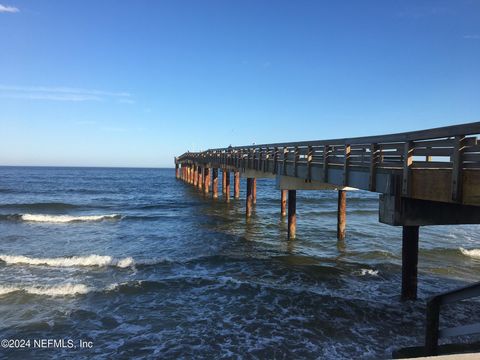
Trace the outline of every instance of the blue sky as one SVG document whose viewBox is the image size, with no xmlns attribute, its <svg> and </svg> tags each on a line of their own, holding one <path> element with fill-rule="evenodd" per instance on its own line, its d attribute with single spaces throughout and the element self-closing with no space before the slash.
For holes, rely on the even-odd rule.
<svg viewBox="0 0 480 360">
<path fill-rule="evenodd" d="M 141 166 L 173 166 L 173 157 L 185 151 L 232 145 L 370 135 L 412 130 L 480 120 L 480 0 L 432 1 L 264 1 L 260 0 L 222 1 L 132 1 L 33 1 L 0 0 L 0 165 Z"/>
</svg>

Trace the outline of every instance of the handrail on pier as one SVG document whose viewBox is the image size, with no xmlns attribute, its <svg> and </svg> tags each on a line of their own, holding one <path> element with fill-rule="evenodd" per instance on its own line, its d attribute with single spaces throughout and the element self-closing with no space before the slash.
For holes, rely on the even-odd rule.
<svg viewBox="0 0 480 360">
<path fill-rule="evenodd" d="M 480 296 L 480 282 L 474 284 L 437 295 L 433 297 L 427 302 L 426 322 L 425 349 L 425 356 L 437 355 L 438 345 L 438 340 L 442 338 L 465 335 L 470 335 L 480 333 L 480 323 L 471 324 L 450 328 L 439 329 L 440 306 L 471 298 Z"/>
</svg>

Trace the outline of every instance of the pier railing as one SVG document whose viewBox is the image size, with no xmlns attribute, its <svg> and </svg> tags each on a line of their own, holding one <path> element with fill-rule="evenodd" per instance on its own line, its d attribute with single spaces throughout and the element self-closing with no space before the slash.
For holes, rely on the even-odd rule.
<svg viewBox="0 0 480 360">
<path fill-rule="evenodd" d="M 202 152 L 186 153 L 177 158 L 178 162 L 191 162 L 208 164 L 219 167 L 230 167 L 268 172 L 275 174 L 298 177 L 310 181 L 331 182 L 332 172 L 340 172 L 342 181 L 332 181 L 338 185 L 358 187 L 366 190 L 383 192 L 376 187 L 377 172 L 399 173 L 402 178 L 401 195 L 408 196 L 412 193 L 411 178 L 411 170 L 424 169 L 448 170 L 451 174 L 448 201 L 461 202 L 463 178 L 462 174 L 465 170 L 480 169 L 480 145 L 477 138 L 480 133 L 480 122 L 472 123 L 425 130 L 378 136 L 266 144 L 210 149 Z M 368 180 L 352 184 L 348 177 L 351 172 L 368 173 Z"/>
<path fill-rule="evenodd" d="M 449 337 L 467 335 L 471 335 L 480 333 L 480 323 L 469 324 L 451 328 L 440 329 L 439 325 L 440 309 L 442 305 L 454 303 L 463 300 L 480 296 L 480 282 L 432 297 L 427 304 L 426 330 L 425 341 L 425 355 L 428 356 L 437 354 L 439 339 Z"/>
</svg>

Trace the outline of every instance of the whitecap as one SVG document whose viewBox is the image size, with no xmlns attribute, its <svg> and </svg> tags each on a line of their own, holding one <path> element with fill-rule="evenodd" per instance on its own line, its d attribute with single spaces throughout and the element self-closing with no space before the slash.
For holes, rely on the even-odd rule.
<svg viewBox="0 0 480 360">
<path fill-rule="evenodd" d="M 120 214 L 98 215 L 75 216 L 67 215 L 59 215 L 37 214 L 23 214 L 19 217 L 24 221 L 35 222 L 49 222 L 58 223 L 79 222 L 92 221 L 113 220 L 122 218 Z"/>
<path fill-rule="evenodd" d="M 50 296 L 54 297 L 59 296 L 70 296 L 74 295 L 85 294 L 92 290 L 84 284 L 75 284 L 68 283 L 64 284 L 51 286 L 0 286 L 0 295 L 8 294 L 9 293 L 19 291 L 23 291 L 30 294 Z"/>
<path fill-rule="evenodd" d="M 470 249 L 472 250 L 465 249 L 461 247 L 459 249 L 463 255 L 468 256 L 474 258 L 479 258 L 480 260 L 480 249 Z"/>
<path fill-rule="evenodd" d="M 378 270 L 366 269 L 361 269 L 360 271 L 360 275 L 363 276 L 369 275 L 372 276 L 378 276 L 379 271 Z"/>
<path fill-rule="evenodd" d="M 64 257 L 54 258 L 35 258 L 19 255 L 10 255 L 0 254 L 0 259 L 9 265 L 21 264 L 34 265 L 39 265 L 59 267 L 91 266 L 96 266 L 100 267 L 109 266 L 116 266 L 122 268 L 133 266 L 135 263 L 133 257 L 128 257 L 121 259 L 116 259 L 110 256 L 93 255 L 83 256 Z"/>
</svg>

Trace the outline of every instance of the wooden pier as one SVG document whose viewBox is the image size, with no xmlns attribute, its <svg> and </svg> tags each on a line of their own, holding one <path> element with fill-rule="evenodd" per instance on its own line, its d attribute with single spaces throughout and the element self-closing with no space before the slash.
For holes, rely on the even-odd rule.
<svg viewBox="0 0 480 360">
<path fill-rule="evenodd" d="M 296 191 L 329 190 L 338 191 L 337 239 L 342 240 L 346 237 L 346 221 L 347 191 L 358 189 L 380 193 L 379 210 L 379 221 L 386 224 L 403 227 L 402 244 L 402 300 L 415 299 L 417 295 L 417 274 L 419 235 L 419 227 L 427 225 L 466 224 L 480 224 L 480 143 L 478 139 L 480 132 L 480 122 L 431 129 L 379 136 L 254 145 L 212 149 L 201 152 L 187 152 L 175 159 L 176 177 L 201 188 L 210 186 L 209 174 L 212 174 L 212 198 L 218 198 L 218 170 L 222 170 L 222 192 L 226 201 L 230 201 L 230 172 L 234 172 L 234 198 L 239 199 L 239 177 L 246 177 L 246 218 L 252 215 L 256 201 L 256 178 L 275 178 L 279 192 L 280 214 L 288 217 L 288 236 L 292 241 L 296 235 Z"/>
</svg>

